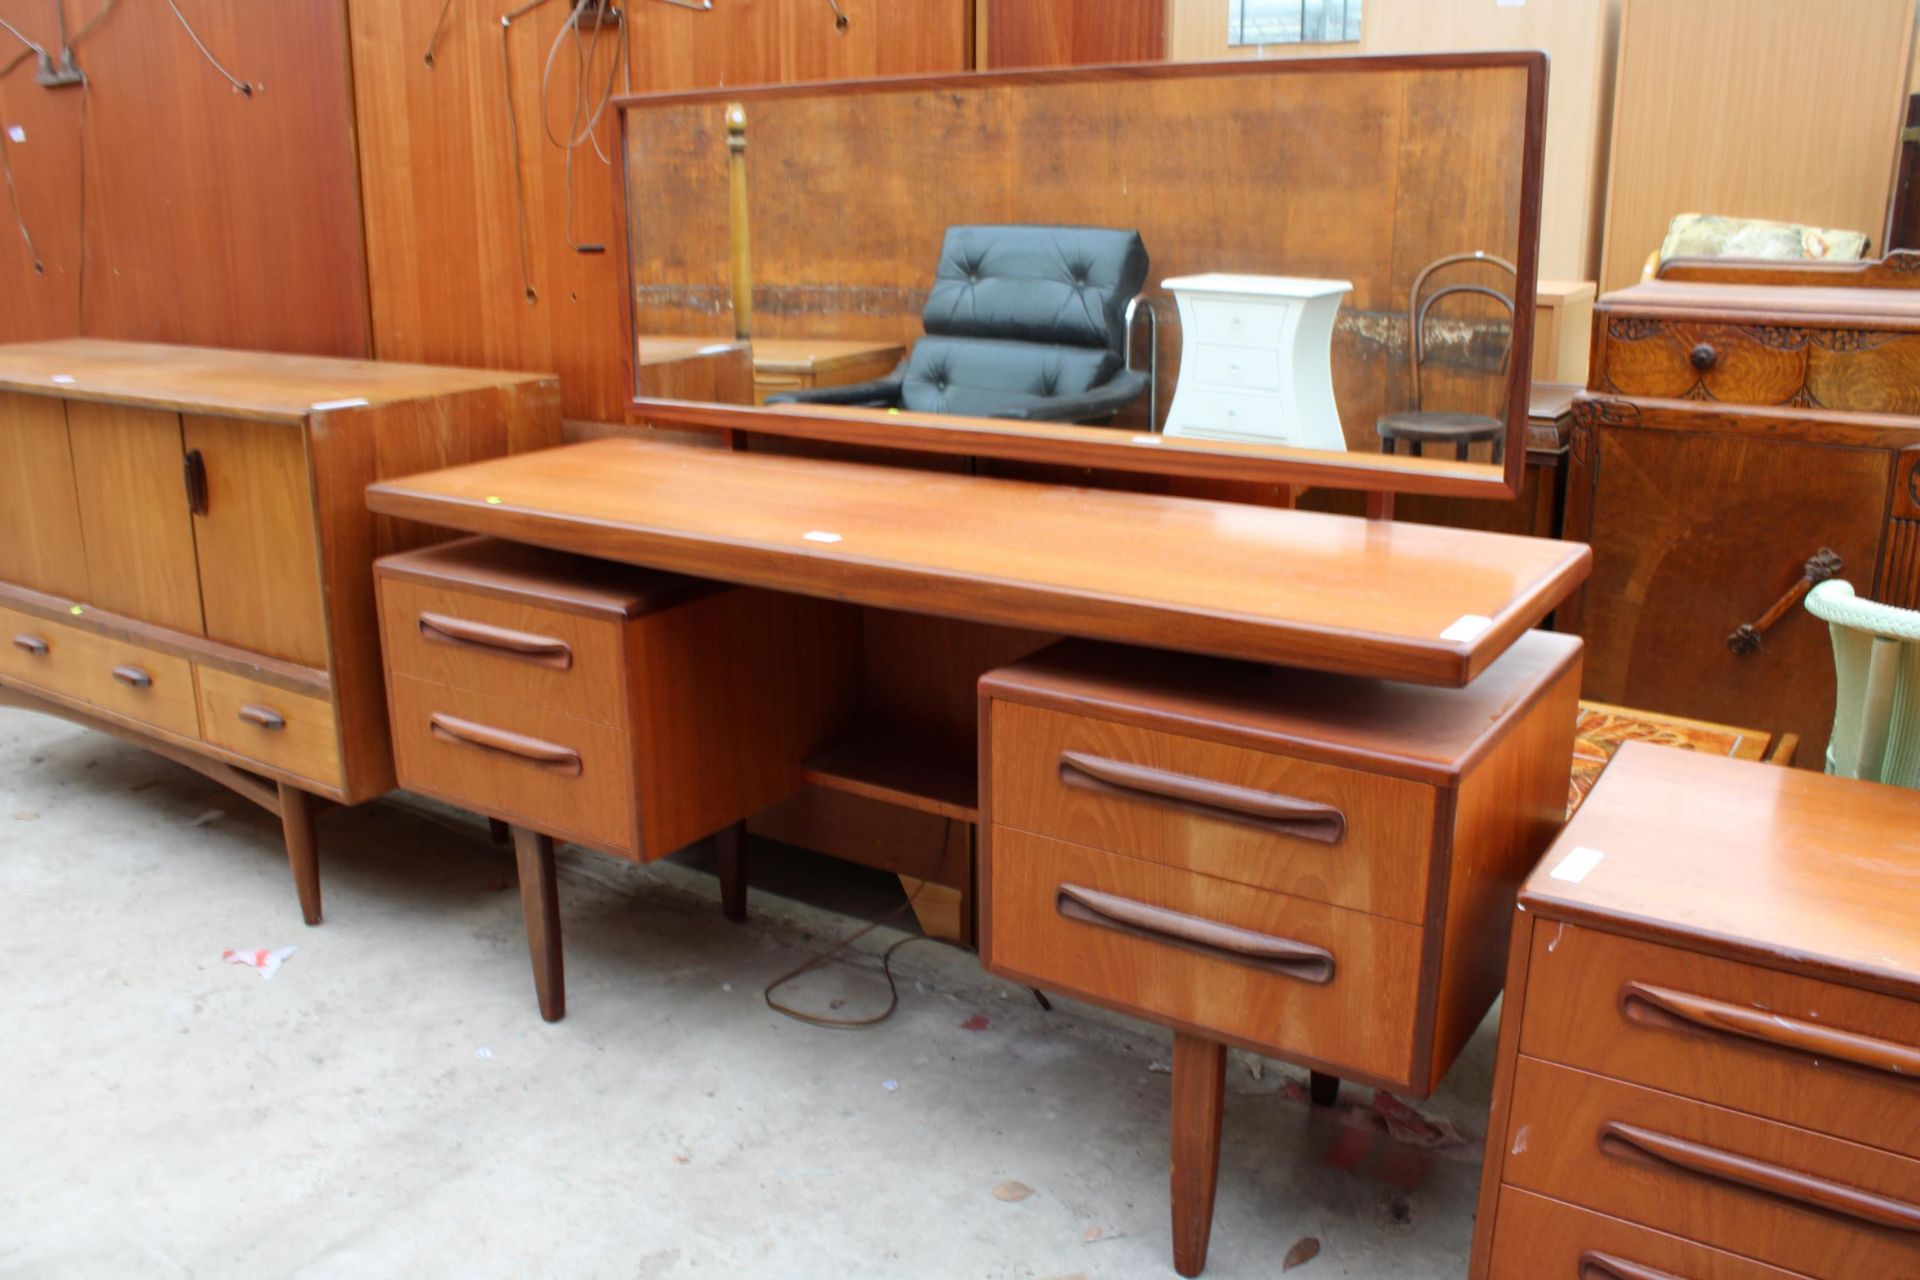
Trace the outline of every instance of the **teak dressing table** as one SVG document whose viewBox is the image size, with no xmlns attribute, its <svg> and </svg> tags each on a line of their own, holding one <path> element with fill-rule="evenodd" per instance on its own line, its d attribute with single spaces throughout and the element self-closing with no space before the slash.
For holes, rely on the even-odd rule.
<svg viewBox="0 0 1920 1280">
<path fill-rule="evenodd" d="M 670 93 L 619 100 L 636 424 L 729 431 L 730 450 L 620 438 L 379 483 L 367 495 L 375 513 L 479 536 L 456 552 L 388 558 L 379 568 L 400 780 L 512 824 L 543 1011 L 562 1010 L 550 836 L 567 833 L 636 860 L 715 832 L 730 916 L 742 903 L 741 822 L 782 790 L 778 811 L 827 793 L 914 814 L 942 833 L 941 862 L 910 871 L 956 894 L 959 929 L 993 970 L 1160 1022 L 1174 1031 L 1174 1260 L 1190 1276 L 1204 1266 L 1220 1133 L 1224 1046 L 1239 1045 L 1306 1064 L 1324 1101 L 1344 1076 L 1424 1096 L 1497 994 L 1513 892 L 1562 819 L 1582 649 L 1577 639 L 1529 633 L 1588 573 L 1587 549 L 1565 543 L 1107 488 L 1116 481 L 1356 488 L 1384 515 L 1394 494 L 1509 499 L 1522 491 L 1533 309 L 1508 315 L 1472 291 L 1455 300 L 1426 393 L 1506 423 L 1502 463 L 1382 456 L 1376 422 L 1412 402 L 1408 285 L 1435 259 L 1468 251 L 1514 264 L 1508 287 L 1528 297 L 1537 277 L 1546 72 L 1542 54 L 1484 53 L 1035 70 Z M 1157 281 L 1219 272 L 1351 281 L 1325 354 L 1337 417 L 1314 448 L 1169 435 L 1155 429 L 1184 375 L 1204 385 L 1209 351 L 1267 327 L 1274 314 L 1231 304 L 1183 317 Z M 750 347 L 781 340 L 896 344 L 905 358 L 886 376 L 749 403 L 739 390 Z M 1247 392 L 1273 390 L 1264 364 L 1230 361 L 1212 374 Z M 908 876 L 900 839 L 877 839 L 866 856 Z M 698 613 L 735 609 L 736 624 L 715 631 Z M 678 711 L 634 690 L 679 690 Z M 607 561 L 642 575 L 609 582 Z"/>
</svg>

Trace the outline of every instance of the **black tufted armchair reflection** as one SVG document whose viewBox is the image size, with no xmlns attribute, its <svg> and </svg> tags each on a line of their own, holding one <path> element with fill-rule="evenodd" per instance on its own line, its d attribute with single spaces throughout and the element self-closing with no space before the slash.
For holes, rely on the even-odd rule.
<svg viewBox="0 0 1920 1280">
<path fill-rule="evenodd" d="M 1102 423 L 1147 392 L 1148 378 L 1125 367 L 1125 307 L 1145 283 L 1148 256 L 1138 232 L 1098 227 L 952 226 L 946 232 L 936 275 L 923 315 L 925 333 L 899 367 L 886 377 L 866 382 L 769 396 L 767 404 L 812 403 L 896 408 L 916 412 L 1061 422 Z"/>
</svg>

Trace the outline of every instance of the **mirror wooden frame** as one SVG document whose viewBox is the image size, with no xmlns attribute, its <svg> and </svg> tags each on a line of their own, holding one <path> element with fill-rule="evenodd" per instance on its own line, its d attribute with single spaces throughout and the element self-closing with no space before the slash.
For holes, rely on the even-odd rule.
<svg viewBox="0 0 1920 1280">
<path fill-rule="evenodd" d="M 765 434 L 847 444 L 1137 473 L 1363 491 L 1503 499 L 1519 496 L 1524 469 L 1541 209 L 1547 76 L 1546 54 L 1523 51 L 1176 63 L 1145 63 L 792 83 L 620 96 L 613 101 L 620 118 L 618 195 L 628 334 L 626 357 L 633 419 L 661 426 Z M 1488 464 L 1350 451 L 1344 453 L 1139 433 L 1108 427 L 1039 423 L 894 411 L 884 415 L 836 406 L 725 404 L 645 396 L 633 376 L 637 334 L 634 301 L 632 225 L 628 212 L 629 112 L 654 106 L 751 103 L 828 94 L 968 90 L 993 87 L 1218 76 L 1313 76 L 1332 72 L 1484 69 L 1522 69 L 1526 74 L 1515 285 L 1503 468 L 1496 476 Z"/>
</svg>

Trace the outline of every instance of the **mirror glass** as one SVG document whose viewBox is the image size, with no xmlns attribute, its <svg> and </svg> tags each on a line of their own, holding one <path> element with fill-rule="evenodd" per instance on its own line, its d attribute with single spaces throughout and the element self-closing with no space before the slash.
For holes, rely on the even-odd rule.
<svg viewBox="0 0 1920 1280">
<path fill-rule="evenodd" d="M 673 419 L 656 401 L 766 407 L 761 417 L 681 412 L 680 421 L 860 440 L 977 430 L 982 454 L 1068 460 L 1075 447 L 1121 442 L 1222 459 L 1221 475 L 1256 474 L 1269 459 L 1496 483 L 1516 480 L 1524 439 L 1531 306 L 1513 309 L 1534 290 L 1538 185 L 1543 59 L 1526 53 L 1149 66 L 792 86 L 633 98 L 622 103 L 637 398 Z"/>
</svg>

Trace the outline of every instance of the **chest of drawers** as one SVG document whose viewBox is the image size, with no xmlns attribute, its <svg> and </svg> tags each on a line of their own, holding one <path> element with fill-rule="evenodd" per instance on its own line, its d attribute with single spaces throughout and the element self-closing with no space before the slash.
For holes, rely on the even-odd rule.
<svg viewBox="0 0 1920 1280">
<path fill-rule="evenodd" d="M 1902 605 L 1920 604 L 1920 313 L 1919 272 L 1881 266 L 1849 276 L 1789 266 L 1771 267 L 1753 284 L 1739 265 L 1684 267 L 1702 278 L 1652 281 L 1605 296 L 1597 308 L 1589 393 L 1576 404 L 1567 482 L 1565 536 L 1594 546 L 1592 581 L 1561 613 L 1558 625 L 1579 629 L 1589 640 L 1586 695 L 1595 700 L 1800 735 L 1803 762 L 1817 767 L 1830 729 L 1834 688 L 1827 628 L 1786 599 L 1808 578 L 1844 576 L 1864 595 Z"/>
<path fill-rule="evenodd" d="M 1632 1280 L 1673 1276 L 1737 1279 L 1907 1280 L 1920 1275 L 1920 948 L 1912 924 L 1920 904 L 1920 851 L 1911 792 L 1628 743 L 1522 891 L 1516 917 L 1472 1272 L 1476 1280 Z"/>
<path fill-rule="evenodd" d="M 1219 1130 L 1222 1051 L 1227 1044 L 1301 1063 L 1314 1071 L 1316 1100 L 1330 1103 L 1342 1077 L 1422 1097 L 1440 1080 L 1497 995 L 1514 891 L 1563 820 L 1582 647 L 1575 638 L 1532 631 L 1465 689 L 1433 689 L 1068 641 L 982 679 L 982 960 L 992 972 L 1166 1025 L 1175 1031 L 1174 1191 L 1176 1266 L 1194 1275 L 1205 1257 Z"/>
</svg>

